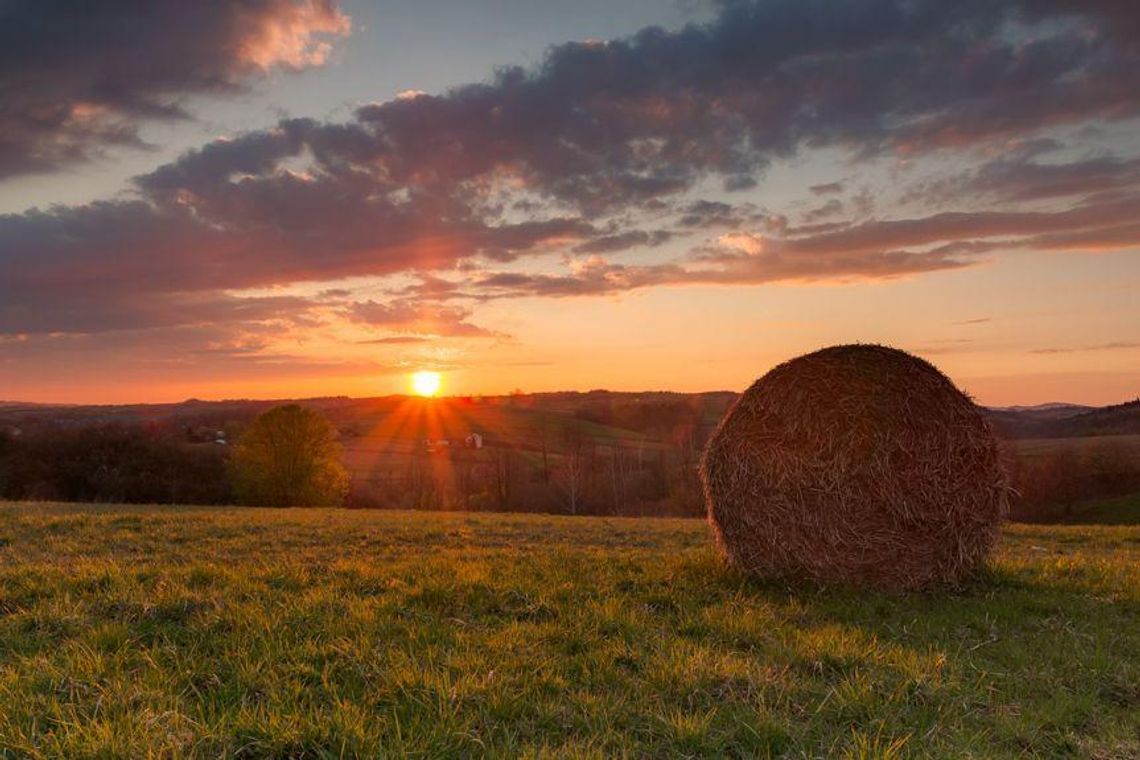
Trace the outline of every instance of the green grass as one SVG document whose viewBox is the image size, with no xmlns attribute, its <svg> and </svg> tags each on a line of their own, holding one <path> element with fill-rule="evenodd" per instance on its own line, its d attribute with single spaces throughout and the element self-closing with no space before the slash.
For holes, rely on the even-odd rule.
<svg viewBox="0 0 1140 760">
<path fill-rule="evenodd" d="M 1130 758 L 1140 756 L 1140 527 L 1011 527 L 994 566 L 974 585 L 961 593 L 905 596 L 758 585 L 722 568 L 701 522 L 301 510 L 64 507 L 56 505 L 0 506 L 0 757 L 557 757 L 1053 757 Z"/>
<path fill-rule="evenodd" d="M 1129 525 L 1140 526 L 1140 493 L 1123 496 L 1081 503 L 1074 508 L 1074 512 L 1071 522 L 1086 524 L 1119 525 Z"/>
</svg>

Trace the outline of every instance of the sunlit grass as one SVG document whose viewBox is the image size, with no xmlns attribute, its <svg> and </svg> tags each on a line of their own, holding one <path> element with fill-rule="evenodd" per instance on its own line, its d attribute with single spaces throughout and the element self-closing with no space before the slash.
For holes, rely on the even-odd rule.
<svg viewBox="0 0 1140 760">
<path fill-rule="evenodd" d="M 1134 757 L 1140 745 L 1140 528 L 1012 528 L 996 565 L 973 588 L 955 595 L 899 596 L 761 586 L 722 568 L 699 521 L 578 519 L 532 516 L 249 509 L 93 508 L 24 505 L 0 508 L 0 756 L 341 757 L 413 754 L 424 757 L 513 756 L 962 757 Z"/>
</svg>

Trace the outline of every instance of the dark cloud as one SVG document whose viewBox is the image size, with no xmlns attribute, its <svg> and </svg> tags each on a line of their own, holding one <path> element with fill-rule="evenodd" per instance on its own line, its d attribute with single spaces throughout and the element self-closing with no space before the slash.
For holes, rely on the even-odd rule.
<svg viewBox="0 0 1140 760">
<path fill-rule="evenodd" d="M 650 232 L 642 230 L 631 230 L 622 233 L 597 237 L 575 246 L 574 251 L 580 253 L 611 253 L 625 250 L 635 247 L 653 247 L 668 241 L 672 236 L 670 232 L 663 230 L 657 230 Z"/>
<path fill-rule="evenodd" d="M 327 55 L 330 36 L 348 33 L 349 19 L 337 9 L 335 0 L 197 0 L 188 3 L 183 0 L 100 0 L 91 3 L 68 0 L 7 0 L 0 4 L 0 177 L 56 169 L 62 164 L 86 158 L 111 145 L 142 145 L 137 126 L 144 120 L 186 118 L 182 100 L 196 94 L 227 94 L 243 89 L 250 80 L 273 68 L 299 69 L 322 63 Z"/>
<path fill-rule="evenodd" d="M 1059 198 L 1086 195 L 1096 192 L 1112 192 L 1136 187 L 1140 182 L 1140 159 L 1125 160 L 1114 158 L 1101 158 L 1063 164 L 1019 163 L 994 163 L 982 168 L 972 184 L 973 191 L 987 193 L 1011 201 L 1037 200 L 1045 198 Z"/>
<path fill-rule="evenodd" d="M 251 265 L 241 266 L 239 242 L 194 220 L 186 214 L 159 212 L 146 204 L 139 202 L 101 204 L 0 217 L 0 333 L 104 332 L 109 330 L 246 320 L 301 319 L 311 304 L 302 299 L 279 297 L 235 297 L 221 291 L 250 281 Z"/>
<path fill-rule="evenodd" d="M 571 273 L 563 275 L 510 273 L 487 273 L 471 282 L 469 292 L 488 298 L 598 296 L 658 286 L 697 285 L 749 285 L 793 281 L 848 281 L 868 279 L 888 279 L 969 266 L 974 262 L 968 254 L 947 247 L 926 252 L 900 250 L 870 250 L 803 257 L 787 242 L 739 232 L 686 262 L 640 265 L 613 263 L 596 256 L 577 265 Z"/>
<path fill-rule="evenodd" d="M 1027 247 L 1044 250 L 1082 251 L 1086 252 L 1111 251 L 1133 248 L 1140 248 L 1140 221 L 1106 227 L 1090 229 L 1069 230 L 1034 236 L 1025 241 Z M 1133 213 L 1140 212 L 1140 201 L 1133 204 Z"/>
<path fill-rule="evenodd" d="M 305 299 L 296 297 L 238 297 L 215 293 L 155 294 L 139 294 L 136 298 L 107 297 L 95 289 L 91 294 L 74 296 L 59 305 L 48 318 L 42 310 L 27 308 L 23 300 L 0 306 L 0 311 L 10 332 L 25 334 L 64 333 L 97 333 L 128 329 L 210 324 L 220 325 L 273 322 L 295 325 L 311 325 L 316 321 L 312 314 L 315 304 Z"/>
<path fill-rule="evenodd" d="M 816 195 L 824 195 L 841 193 L 844 188 L 844 183 L 839 181 L 835 182 L 813 185 L 809 188 L 812 193 Z"/>
<path fill-rule="evenodd" d="M 795 227 L 785 228 L 788 233 L 798 236 L 808 236 L 848 229 L 853 226 L 854 222 L 845 220 L 843 221 L 823 222 L 811 224 L 799 225 Z"/>
<path fill-rule="evenodd" d="M 1095 9 L 1051 19 L 1027 13 L 1021 2 L 862 0 L 848 3 L 798 2 L 730 3 L 715 23 L 671 32 L 649 28 L 630 38 L 602 43 L 570 43 L 554 48 L 537 69 L 504 68 L 492 82 L 364 106 L 348 124 L 331 125 L 297 121 L 193 153 L 141 180 L 147 191 L 186 194 L 207 210 L 233 193 L 227 186 L 237 176 L 264 182 L 283 162 L 308 152 L 319 172 L 367 179 L 381 191 L 471 197 L 487 190 L 497 177 L 511 176 L 531 190 L 593 215 L 684 191 L 709 173 L 735 179 L 761 171 L 773 158 L 789 155 L 801 146 L 841 145 L 866 155 L 887 149 L 917 151 L 1037 132 L 1044 126 L 1099 117 L 1122 118 L 1138 113 L 1140 85 L 1129 75 L 1140 59 L 1111 32 Z M 1011 25 L 1036 23 L 1029 38 L 1008 33 Z"/>
<path fill-rule="evenodd" d="M 1135 117 L 1140 109 L 1140 50 L 1126 34 L 1134 14 L 1106 1 L 1079 5 L 1023 0 L 852 0 L 726 2 L 715 21 L 671 32 L 651 27 L 623 40 L 561 44 L 533 69 L 503 68 L 488 82 L 363 106 L 344 124 L 290 118 L 269 129 L 215 141 L 137 179 L 134 199 L 0 217 L 0 332 L 112 329 L 192 323 L 239 308 L 274 310 L 270 304 L 226 302 L 223 293 L 244 288 L 412 272 L 424 279 L 403 298 L 346 307 L 348 317 L 400 332 L 484 336 L 465 311 L 438 305 L 448 298 L 605 293 L 666 284 L 724 284 L 896 277 L 972 265 L 989 252 L 1011 247 L 1116 248 L 1136 245 L 1137 195 L 1133 162 L 1063 167 L 1041 162 L 1043 131 L 1058 125 Z M 829 220 L 798 227 L 748 204 L 692 199 L 712 182 L 737 190 L 755 184 L 772 161 L 828 146 L 856 159 L 1010 145 L 1038 145 L 1019 154 L 1020 164 L 985 169 L 971 180 L 1001 199 L 982 210 L 946 210 L 913 219 L 873 219 L 874 198 L 867 189 L 817 210 Z M 130 98 L 159 110 L 176 107 L 179 93 L 233 88 L 267 65 L 301 66 L 316 61 L 312 33 L 340 31 L 341 18 L 331 4 L 285 0 L 201 5 L 213 35 L 175 22 L 199 4 L 156 3 L 134 21 L 136 32 L 161 17 L 187 36 L 162 47 L 165 32 L 134 47 L 93 36 L 115 73 L 131 55 Z M 639 267 L 595 258 L 565 275 L 488 272 L 489 265 L 549 251 L 606 254 L 725 229 L 735 233 L 687 258 Z M 52 47 L 40 41 L 0 53 L 13 63 L 39 51 L 44 67 L 4 65 L 4 71 L 76 71 L 78 91 L 95 91 L 75 43 Z M 18 97 L 1 99 L 2 119 L 25 120 L 38 106 L 20 73 L 0 78 Z M 1069 201 L 1048 210 L 1025 210 L 1021 201 L 1046 197 L 1044 187 L 1097 187 L 1107 192 L 1095 197 L 1053 190 L 1049 198 Z M 43 90 L 51 101 L 80 102 L 80 96 L 49 82 Z M 113 119 L 136 119 L 138 112 L 107 96 Z M 0 12 L 33 19 L 39 6 L 16 4 Z M 70 132 L 47 129 L 44 145 L 67 143 Z M 220 35 L 228 44 L 216 59 L 200 60 Z M 114 18 L 120 3 L 92 4 Z M 265 34 L 282 22 L 298 35 Z M 834 192 L 832 183 L 811 188 L 816 196 Z M 92 63 L 98 81 L 118 81 Z"/>
<path fill-rule="evenodd" d="M 1095 15 L 1101 22 L 1101 29 L 1104 34 L 1114 36 L 1121 44 L 1134 50 L 1140 47 L 1140 6 L 1130 0 L 1083 0 L 1079 3 L 1074 3 L 1070 0 L 1034 0 L 1024 6 L 1025 13 L 1031 18 L 1040 19 L 1066 15 L 1079 19 L 1089 14 Z"/>
<path fill-rule="evenodd" d="M 566 275 L 498 273 L 485 273 L 457 294 L 467 297 L 575 296 L 608 294 L 661 285 L 741 285 L 791 281 L 808 282 L 896 278 L 971 266 L 993 251 L 1016 249 L 1044 249 L 1117 250 L 1140 246 L 1140 223 L 1125 222 L 1140 213 L 1140 198 L 1128 198 L 1087 205 L 1059 212 L 948 212 L 919 218 L 870 222 L 820 230 L 774 227 L 767 233 L 737 232 L 722 236 L 717 243 L 695 251 L 689 260 L 653 265 L 630 266 L 592 257 Z"/>
<path fill-rule="evenodd" d="M 734 229 L 745 224 L 762 221 L 763 215 L 751 204 L 740 204 L 734 205 L 719 201 L 698 200 L 681 207 L 677 224 L 685 228 L 719 228 Z"/>
<path fill-rule="evenodd" d="M 1127 73 L 1138 59 L 1109 29 L 1097 9 L 1050 19 L 1016 1 L 947 3 L 864 0 L 846 3 L 800 2 L 730 3 L 715 23 L 671 33 L 650 28 L 631 38 L 604 43 L 574 43 L 556 47 L 537 70 L 503 69 L 492 84 L 467 86 L 441 96 L 426 96 L 364 107 L 358 120 L 384 138 L 384 161 L 391 176 L 459 181 L 509 166 L 531 185 L 589 212 L 677 191 L 711 172 L 733 181 L 760 171 L 772 158 L 792 153 L 799 145 L 852 144 L 864 155 L 889 147 L 910 152 L 1035 131 L 1042 126 L 1104 116 L 1119 118 L 1138 112 L 1140 86 Z M 1008 33 L 1016 25 L 1037 25 L 1029 39 Z"/>
<path fill-rule="evenodd" d="M 757 187 L 759 183 L 755 176 L 748 174 L 741 174 L 739 175 L 730 175 L 724 178 L 722 186 L 726 192 L 738 192 L 748 190 Z"/>
<path fill-rule="evenodd" d="M 1068 162 L 1040 162 L 1034 154 L 1017 153 L 990 162 L 956 177 L 927 184 L 919 190 L 935 203 L 982 197 L 1007 203 L 1014 203 L 1079 197 L 1132 190 L 1140 186 L 1140 159 L 1105 156 Z"/>
<path fill-rule="evenodd" d="M 262 183 L 256 188 L 274 196 L 268 201 L 262 193 L 232 200 L 241 211 L 211 218 L 175 203 L 113 202 L 0 217 L 0 332 L 95 330 L 167 324 L 185 298 L 220 291 L 292 282 L 328 280 L 360 274 L 390 274 L 415 268 L 449 267 L 459 258 L 479 254 L 502 262 L 550 241 L 578 239 L 589 228 L 575 221 L 558 219 L 491 226 L 469 216 L 442 221 L 424 209 L 408 209 L 390 202 L 337 192 L 332 182 L 311 189 L 303 179 L 285 175 L 272 188 Z M 268 208 L 293 208 L 293 213 L 267 219 Z M 161 316 L 148 305 L 152 303 L 170 305 Z"/>
<path fill-rule="evenodd" d="M 820 206 L 811 209 L 804 214 L 804 221 L 810 224 L 816 223 L 823 219 L 836 216 L 842 213 L 844 209 L 844 205 L 841 200 L 833 198 Z"/>
<path fill-rule="evenodd" d="M 872 221 L 838 231 L 792 239 L 785 244 L 797 253 L 821 255 L 875 251 L 894 248 L 933 245 L 966 245 L 992 239 L 1005 240 L 1007 247 L 1033 246 L 1035 240 L 1047 240 L 1043 233 L 1087 233 L 1091 231 L 1116 230 L 1140 210 L 1140 195 L 1092 203 L 1056 212 L 1036 211 L 1001 211 L 943 212 L 920 218 Z M 1124 248 L 1139 241 L 1130 241 L 1120 238 L 1117 247 Z"/>
</svg>

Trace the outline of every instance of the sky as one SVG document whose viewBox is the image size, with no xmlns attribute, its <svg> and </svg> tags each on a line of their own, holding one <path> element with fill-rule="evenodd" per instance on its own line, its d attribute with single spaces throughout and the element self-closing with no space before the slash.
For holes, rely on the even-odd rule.
<svg viewBox="0 0 1140 760">
<path fill-rule="evenodd" d="M 878 341 L 927 357 L 984 404 L 1116 403 L 1140 396 L 1140 19 L 1140 5 L 1120 0 L 726 0 L 464 0 L 248 0 L 243 2 L 0 0 L 0 400 L 101 403 L 404 393 L 414 371 L 439 371 L 449 395 L 566 390 L 741 390 L 777 363 L 829 344 Z"/>
</svg>

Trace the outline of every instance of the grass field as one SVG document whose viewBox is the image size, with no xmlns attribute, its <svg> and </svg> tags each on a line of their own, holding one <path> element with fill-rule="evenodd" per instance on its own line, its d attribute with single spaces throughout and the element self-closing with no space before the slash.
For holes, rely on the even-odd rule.
<svg viewBox="0 0 1140 760">
<path fill-rule="evenodd" d="M 0 505 L 0 757 L 352 757 L 356 756 L 913 757 L 1140 757 L 1140 527 L 1011 527 L 994 566 L 973 586 L 956 594 L 899 596 L 756 585 L 722 568 L 701 522 L 309 510 L 71 507 L 56 505 Z"/>
<path fill-rule="evenodd" d="M 1079 523 L 1105 525 L 1131 525 L 1140 526 L 1140 494 L 1133 494 L 1124 496 L 1090 501 L 1079 504 L 1074 507 L 1074 513 L 1071 519 L 1072 523 Z"/>
</svg>

